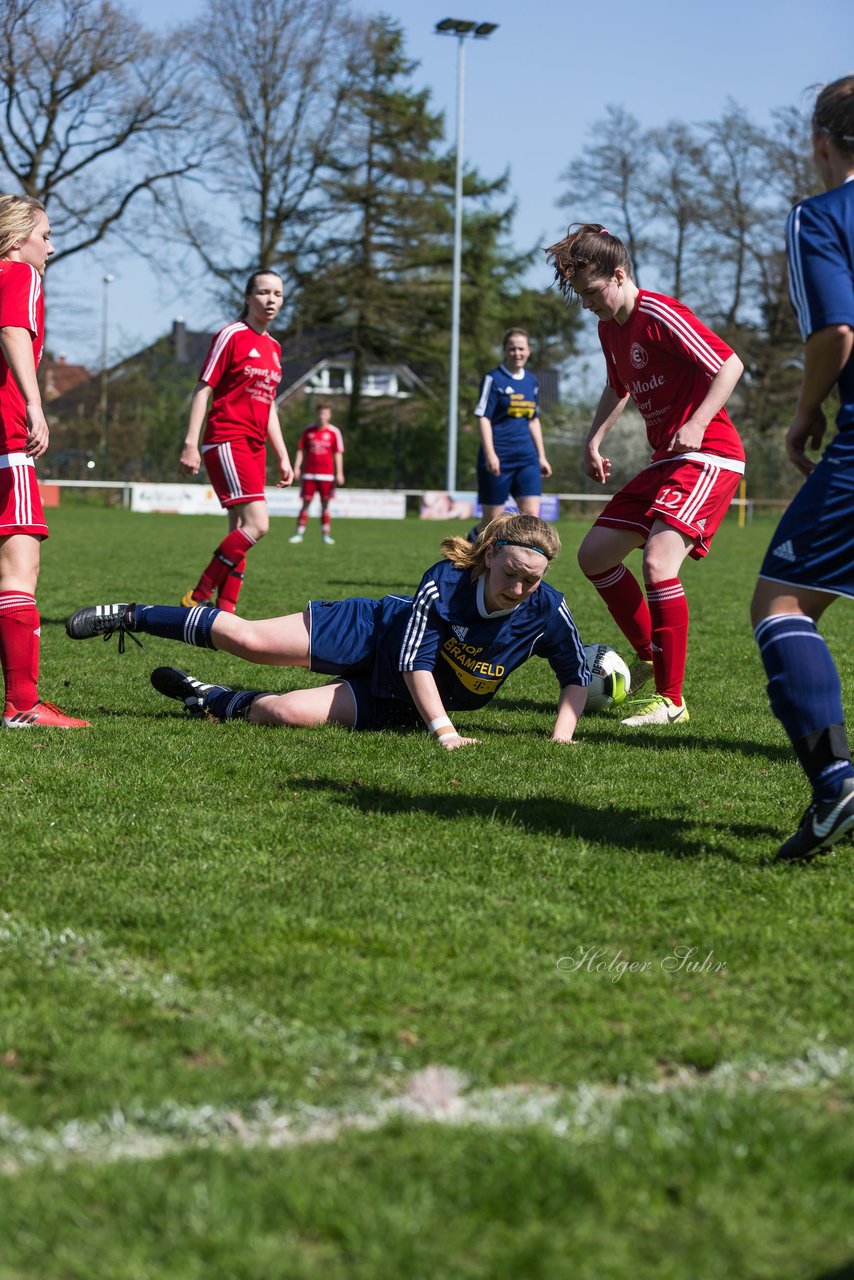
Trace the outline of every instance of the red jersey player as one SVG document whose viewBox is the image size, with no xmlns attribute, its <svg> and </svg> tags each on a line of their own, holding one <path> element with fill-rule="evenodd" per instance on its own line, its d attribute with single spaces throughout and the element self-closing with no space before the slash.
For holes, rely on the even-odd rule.
<svg viewBox="0 0 854 1280">
<path fill-rule="evenodd" d="M 295 534 L 288 540 L 293 544 L 301 543 L 307 525 L 310 505 L 315 493 L 319 493 L 321 504 L 321 533 L 324 544 L 333 545 L 329 504 L 335 490 L 335 484 L 344 485 L 343 462 L 344 445 L 341 432 L 331 421 L 331 405 L 321 404 L 317 408 L 318 421 L 305 429 L 299 441 L 295 461 L 295 480 L 302 476 L 301 493 L 302 504 Z"/>
<path fill-rule="evenodd" d="M 612 498 L 580 546 L 578 561 L 637 654 L 631 685 L 634 690 L 654 675 L 656 695 L 636 703 L 635 711 L 621 723 L 630 726 L 687 722 L 688 712 L 682 694 L 687 649 L 688 607 L 679 574 L 684 557 L 703 558 L 745 471 L 742 442 L 724 407 L 744 368 L 734 351 L 676 299 L 640 289 L 632 278 L 630 261 L 624 244 L 599 224 L 580 224 L 546 251 L 563 292 L 576 295 L 597 317 L 608 379 L 587 438 L 586 472 L 602 484 L 610 474 L 610 461 L 600 449 L 631 396 L 645 423 L 653 455 L 647 467 Z M 623 561 L 637 547 L 643 547 L 643 577 L 647 598 Z"/>
<path fill-rule="evenodd" d="M 70 718 L 52 703 L 39 701 L 37 689 L 40 641 L 40 619 L 34 596 L 39 570 L 41 541 L 48 536 L 33 463 L 47 451 L 49 436 L 36 377 L 44 340 L 44 305 L 42 281 L 48 259 L 53 253 L 48 219 L 42 205 L 32 197 L 4 194 L 0 196 L 0 655 L 5 683 L 4 726 L 8 728 L 67 728 L 90 727 L 86 721 Z"/>
<path fill-rule="evenodd" d="M 210 604 L 216 591 L 218 607 L 234 613 L 244 578 L 246 554 L 268 531 L 269 519 L 264 495 L 266 472 L 266 441 L 270 442 L 279 462 L 279 488 L 292 483 L 293 473 L 276 411 L 275 398 L 281 375 L 280 344 L 266 333 L 283 304 L 282 279 L 273 271 L 257 271 L 247 281 L 244 307 L 239 319 L 216 333 L 193 395 L 186 437 L 178 465 L 185 474 L 197 474 L 203 457 L 210 481 L 228 515 L 229 530 L 195 587 L 181 599 L 185 607 Z M 198 443 L 210 399 L 211 403 L 200 455 Z"/>
</svg>

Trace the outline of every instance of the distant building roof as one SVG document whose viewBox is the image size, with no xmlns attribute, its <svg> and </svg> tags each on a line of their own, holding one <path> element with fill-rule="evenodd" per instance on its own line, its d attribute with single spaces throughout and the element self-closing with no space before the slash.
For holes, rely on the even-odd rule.
<svg viewBox="0 0 854 1280">
<path fill-rule="evenodd" d="M 45 400 L 51 401 L 80 385 L 90 380 L 91 375 L 87 369 L 81 365 L 67 363 L 65 356 L 61 356 L 55 361 L 42 361 L 39 371 L 43 384 Z"/>
<path fill-rule="evenodd" d="M 352 390 L 352 330 L 344 327 L 325 326 L 281 337 L 283 359 L 277 402 L 286 401 L 297 395 L 348 396 Z M 215 334 L 210 331 L 192 331 L 180 317 L 173 322 L 171 333 L 121 361 L 108 370 L 109 386 L 114 386 L 125 377 L 141 370 L 151 377 L 170 364 L 195 372 L 201 369 Z M 416 395 L 435 396 L 428 383 L 407 361 L 385 362 L 368 357 L 362 394 L 370 398 L 409 399 Z M 61 401 L 55 407 L 61 416 L 90 398 L 81 384 L 89 383 L 93 394 L 96 382 L 82 366 L 71 366 L 60 361 L 49 364 L 45 379 L 46 399 Z M 541 403 L 545 409 L 559 402 L 558 375 L 554 368 L 535 370 L 540 386 Z M 76 395 L 68 396 L 76 388 L 81 388 Z"/>
</svg>

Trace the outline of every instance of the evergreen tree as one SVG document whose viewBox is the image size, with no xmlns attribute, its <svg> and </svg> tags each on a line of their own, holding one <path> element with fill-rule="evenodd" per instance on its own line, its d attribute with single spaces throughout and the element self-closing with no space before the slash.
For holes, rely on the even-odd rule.
<svg viewBox="0 0 854 1280">
<path fill-rule="evenodd" d="M 441 186 L 447 179 L 448 160 L 437 152 L 443 131 L 442 116 L 429 110 L 429 90 L 417 91 L 408 82 L 416 65 L 405 56 L 401 28 L 383 16 L 369 22 L 363 46 L 350 66 L 351 87 L 321 185 L 328 212 L 329 230 L 322 251 L 323 271 L 304 275 L 300 309 L 301 324 L 342 321 L 348 326 L 353 357 L 353 383 L 347 426 L 353 431 L 362 417 L 362 394 L 367 363 L 372 358 L 387 362 L 419 359 L 418 328 L 412 318 L 422 317 L 428 330 L 441 295 L 436 269 L 445 248 L 442 232 L 449 220 Z"/>
<path fill-rule="evenodd" d="M 441 397 L 422 416 L 433 441 L 429 454 L 434 461 L 446 420 L 445 397 L 449 356 L 455 155 L 443 149 L 444 118 L 430 109 L 429 91 L 416 90 L 410 82 L 417 65 L 406 57 L 402 32 L 390 19 L 380 17 L 370 23 L 363 52 L 350 71 L 354 82 L 323 183 L 330 233 L 322 252 L 305 268 L 295 309 L 300 329 L 345 325 L 353 358 L 353 385 L 346 427 L 357 448 L 356 432 L 365 430 L 364 378 L 368 360 L 411 363 Z M 521 255 L 508 246 L 514 207 L 497 203 L 507 190 L 508 174 L 487 180 L 469 168 L 463 177 L 464 200 L 461 319 L 461 384 L 463 405 L 473 403 L 479 376 L 496 361 L 502 331 L 514 323 L 531 331 L 535 359 L 551 360 L 567 352 L 576 320 L 552 293 L 539 294 L 519 284 L 536 257 L 536 250 Z"/>
</svg>

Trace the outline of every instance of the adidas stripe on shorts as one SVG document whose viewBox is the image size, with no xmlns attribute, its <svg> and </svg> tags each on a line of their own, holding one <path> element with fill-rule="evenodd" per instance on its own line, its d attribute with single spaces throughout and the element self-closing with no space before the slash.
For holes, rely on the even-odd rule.
<svg viewBox="0 0 854 1280">
<path fill-rule="evenodd" d="M 648 537 L 654 521 L 661 520 L 695 540 L 689 555 L 696 559 L 707 556 L 712 538 L 720 525 L 738 488 L 743 472 L 743 465 L 738 461 L 698 452 L 691 455 L 675 455 L 673 460 L 651 464 L 623 487 L 611 500 L 594 523 L 619 529 L 636 529 Z"/>
<path fill-rule="evenodd" d="M 43 511 L 33 460 L 22 452 L 0 454 L 0 538 L 16 534 L 27 534 L 44 539 L 48 538 L 48 530 Z"/>
<path fill-rule="evenodd" d="M 210 482 L 223 508 L 265 499 L 266 467 L 266 449 L 264 443 L 258 444 L 239 438 L 230 441 L 203 446 L 201 452 Z"/>
<path fill-rule="evenodd" d="M 833 440 L 815 469 L 797 493 L 781 519 L 761 566 L 759 578 L 854 598 L 854 429 L 841 433 Z"/>
</svg>

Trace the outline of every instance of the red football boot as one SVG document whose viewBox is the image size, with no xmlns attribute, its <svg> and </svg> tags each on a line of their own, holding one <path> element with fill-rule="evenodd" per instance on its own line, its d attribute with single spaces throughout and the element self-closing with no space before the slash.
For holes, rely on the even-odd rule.
<svg viewBox="0 0 854 1280">
<path fill-rule="evenodd" d="M 4 727 L 12 729 L 24 729 L 48 727 L 65 729 L 74 728 L 92 727 L 89 722 L 66 715 L 56 704 L 40 700 L 31 709 L 22 711 L 7 703 L 4 710 L 3 719 Z"/>
</svg>

